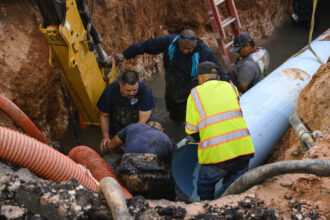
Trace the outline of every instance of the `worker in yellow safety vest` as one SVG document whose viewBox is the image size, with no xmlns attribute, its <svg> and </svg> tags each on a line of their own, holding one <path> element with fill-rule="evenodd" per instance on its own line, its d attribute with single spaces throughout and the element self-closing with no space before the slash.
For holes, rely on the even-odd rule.
<svg viewBox="0 0 330 220">
<path fill-rule="evenodd" d="M 197 183 L 197 192 L 201 200 L 210 200 L 214 199 L 215 184 L 223 177 L 222 193 L 240 176 L 248 170 L 249 162 L 254 155 L 254 147 L 245 121 L 239 103 L 239 94 L 235 86 L 227 82 L 219 80 L 217 64 L 207 61 L 199 64 L 197 70 L 199 85 L 192 89 L 187 101 L 186 122 L 185 130 L 187 134 L 199 137 L 198 156 L 198 160 L 201 166 Z"/>
</svg>

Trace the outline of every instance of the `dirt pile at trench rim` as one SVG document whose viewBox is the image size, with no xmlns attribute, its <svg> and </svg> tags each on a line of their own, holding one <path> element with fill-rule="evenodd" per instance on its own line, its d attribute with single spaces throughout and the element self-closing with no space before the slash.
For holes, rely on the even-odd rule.
<svg viewBox="0 0 330 220">
<path fill-rule="evenodd" d="M 49 140 L 61 140 L 68 127 L 68 118 L 59 85 L 57 81 L 56 72 L 62 70 L 58 68 L 51 68 L 48 63 L 48 43 L 39 30 L 39 26 L 42 22 L 41 14 L 33 0 L 0 1 L 0 93 L 11 100 L 25 112 Z M 129 1 L 113 0 L 97 0 L 94 5 L 93 21 L 103 40 L 102 47 L 109 54 L 119 53 L 130 45 L 139 41 L 171 33 L 176 33 L 186 26 L 190 26 L 195 29 L 199 37 L 203 39 L 213 50 L 217 50 L 217 45 L 203 1 L 199 0 L 187 0 L 183 1 L 171 0 L 154 1 L 150 0 Z M 257 40 L 270 33 L 287 19 L 287 1 L 283 0 L 269 2 L 268 0 L 235 0 L 242 25 L 242 31 L 247 31 Z M 156 56 L 144 55 L 124 63 L 123 68 L 132 68 L 138 71 L 142 79 L 162 70 L 162 56 Z M 7 116 L 0 112 L 0 125 L 17 130 L 20 130 Z M 91 0 L 86 0 L 90 10 Z"/>
<path fill-rule="evenodd" d="M 253 187 L 241 194 L 227 196 L 218 200 L 192 203 L 176 202 L 164 200 L 147 200 L 140 196 L 127 200 L 129 212 L 136 219 L 271 219 L 330 219 L 330 177 L 320 177 L 310 174 L 286 174 L 271 178 L 260 184 Z M 58 219 L 111 219 L 111 212 L 106 203 L 103 194 L 93 192 L 74 182 L 55 183 L 51 181 L 43 180 L 31 173 L 27 169 L 19 168 L 7 164 L 3 161 L 0 165 L 1 174 L 0 181 L 0 218 L 12 219 L 35 218 Z M 314 110 L 326 107 L 330 100 L 330 95 L 325 91 L 329 88 L 330 62 L 321 66 L 310 82 L 303 90 L 300 96 L 297 111 L 307 125 L 312 128 L 323 131 L 323 137 L 318 138 L 315 145 L 309 150 L 302 152 L 298 159 L 311 160 L 330 160 L 330 130 L 328 121 L 324 122 L 325 113 L 329 117 L 329 107 L 322 111 Z M 276 148 L 284 155 L 280 160 L 296 159 L 287 154 L 302 143 L 288 139 Z M 287 135 L 294 135 L 290 129 Z M 323 94 L 319 95 L 320 89 Z"/>
</svg>

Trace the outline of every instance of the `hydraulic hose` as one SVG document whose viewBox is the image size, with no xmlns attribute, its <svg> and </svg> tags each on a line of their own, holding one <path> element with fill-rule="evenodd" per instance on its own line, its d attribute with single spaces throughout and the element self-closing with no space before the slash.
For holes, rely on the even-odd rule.
<svg viewBox="0 0 330 220">
<path fill-rule="evenodd" d="M 36 126 L 22 110 L 10 100 L 0 94 L 0 110 L 1 110 L 9 116 L 30 136 L 44 143 L 48 143 L 48 140 L 47 140 Z"/>
<path fill-rule="evenodd" d="M 35 174 L 45 179 L 54 181 L 55 182 L 69 181 L 75 179 L 78 183 L 83 185 L 87 188 L 94 191 L 98 191 L 98 184 L 77 164 L 69 158 L 51 147 L 23 134 L 0 126 L 0 158 L 22 167 L 27 168 Z"/>
<path fill-rule="evenodd" d="M 294 129 L 298 135 L 300 139 L 309 150 L 314 144 L 314 140 L 311 134 L 305 126 L 303 122 L 301 120 L 299 116 L 294 114 L 289 117 L 289 121 L 291 125 Z"/>
<path fill-rule="evenodd" d="M 100 182 L 99 189 L 100 192 L 104 192 L 103 193 L 111 210 L 112 215 L 114 219 L 115 220 L 133 220 L 133 219 L 129 213 L 127 207 L 125 198 L 122 189 L 121 191 L 121 187 L 115 179 L 111 177 L 105 177 L 107 178 L 103 178 Z"/>
<path fill-rule="evenodd" d="M 274 176 L 290 173 L 306 173 L 313 174 L 319 176 L 323 176 L 330 177 L 330 160 L 289 160 L 287 161 L 283 161 L 261 166 L 251 170 L 247 172 L 240 177 L 232 184 L 228 188 L 223 194 L 222 197 L 232 194 L 237 194 L 241 193 L 257 184 L 261 183 L 265 180 Z"/>
<path fill-rule="evenodd" d="M 68 155 L 71 159 L 80 164 L 84 165 L 92 174 L 95 179 L 100 182 L 103 178 L 110 177 L 114 178 L 120 184 L 126 199 L 131 198 L 132 198 L 132 196 L 130 192 L 122 185 L 120 183 L 113 171 L 106 163 L 97 152 L 90 148 L 85 146 L 77 146 L 70 151 Z"/>
<path fill-rule="evenodd" d="M 59 83 L 63 98 L 67 111 L 69 120 L 69 122 L 71 125 L 73 129 L 74 134 L 77 144 L 80 145 L 80 140 L 77 129 L 76 123 L 75 123 L 73 115 L 70 109 L 69 103 L 66 95 L 63 83 L 59 72 L 57 72 L 57 78 Z"/>
</svg>

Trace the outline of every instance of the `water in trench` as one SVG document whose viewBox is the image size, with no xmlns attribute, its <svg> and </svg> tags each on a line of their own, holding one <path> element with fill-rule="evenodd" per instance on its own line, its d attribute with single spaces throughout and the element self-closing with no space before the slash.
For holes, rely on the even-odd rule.
<svg viewBox="0 0 330 220">
<path fill-rule="evenodd" d="M 308 40 L 309 30 L 306 29 L 299 25 L 294 25 L 289 22 L 278 28 L 276 30 L 271 36 L 268 36 L 256 42 L 256 46 L 261 46 L 267 49 L 270 55 L 270 68 L 268 72 L 270 73 L 292 55 L 308 44 Z M 165 107 L 165 102 L 164 98 L 165 90 L 164 73 L 159 73 L 144 81 L 152 88 L 156 106 L 155 112 L 164 118 L 166 125 L 166 132 L 173 142 L 176 143 L 185 137 L 184 126 L 183 122 L 177 122 L 170 119 Z M 78 125 L 78 133 L 80 141 L 80 145 L 85 145 L 99 151 L 99 144 L 101 140 L 101 134 L 99 126 L 91 126 L 85 130 L 80 129 Z M 73 147 L 78 146 L 72 127 L 71 125 L 65 136 L 61 142 L 67 154 Z M 313 39 L 329 28 L 327 21 L 330 21 L 330 14 L 325 12 L 327 10 L 321 10 L 320 16 L 321 22 L 318 28 L 314 30 Z M 324 7 L 330 6 L 328 2 Z M 231 59 L 236 56 L 231 55 Z M 218 55 L 218 60 L 222 60 L 221 59 Z"/>
</svg>

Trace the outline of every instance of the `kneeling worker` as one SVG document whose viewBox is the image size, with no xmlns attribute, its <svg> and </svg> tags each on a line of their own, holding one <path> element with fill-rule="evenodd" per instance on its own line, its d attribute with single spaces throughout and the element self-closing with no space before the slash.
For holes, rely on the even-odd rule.
<svg viewBox="0 0 330 220">
<path fill-rule="evenodd" d="M 198 160 L 201 165 L 197 185 L 197 192 L 201 200 L 210 200 L 214 199 L 215 186 L 218 181 L 223 178 L 223 191 L 241 175 L 248 170 L 249 162 L 254 154 L 254 147 L 245 121 L 239 103 L 239 96 L 236 87 L 229 83 L 219 80 L 217 73 L 217 65 L 211 62 L 206 61 L 198 65 L 198 80 L 200 85 L 192 89 L 187 102 L 186 125 L 185 129 L 187 134 L 193 134 L 199 132 Z"/>
<path fill-rule="evenodd" d="M 151 115 L 152 108 L 154 107 L 154 102 L 151 88 L 139 80 L 138 73 L 132 70 L 128 70 L 123 73 L 121 79 L 113 82 L 106 87 L 98 101 L 97 106 L 100 111 L 100 125 L 103 138 L 100 145 L 101 148 L 105 148 L 110 143 L 110 139 L 118 132 L 126 126 L 135 122 L 145 123 Z"/>
<path fill-rule="evenodd" d="M 174 187 L 167 168 L 171 160 L 173 149 L 173 145 L 170 139 L 164 132 L 164 123 L 163 119 L 152 115 L 148 120 L 146 124 L 139 123 L 135 123 L 127 126 L 115 135 L 108 148 L 112 151 L 124 144 L 124 154 L 121 159 L 119 167 L 119 176 L 129 191 L 135 195 L 142 195 L 147 198 L 156 199 L 167 198 L 171 199 Z M 101 152 L 107 149 L 101 146 Z"/>
</svg>

